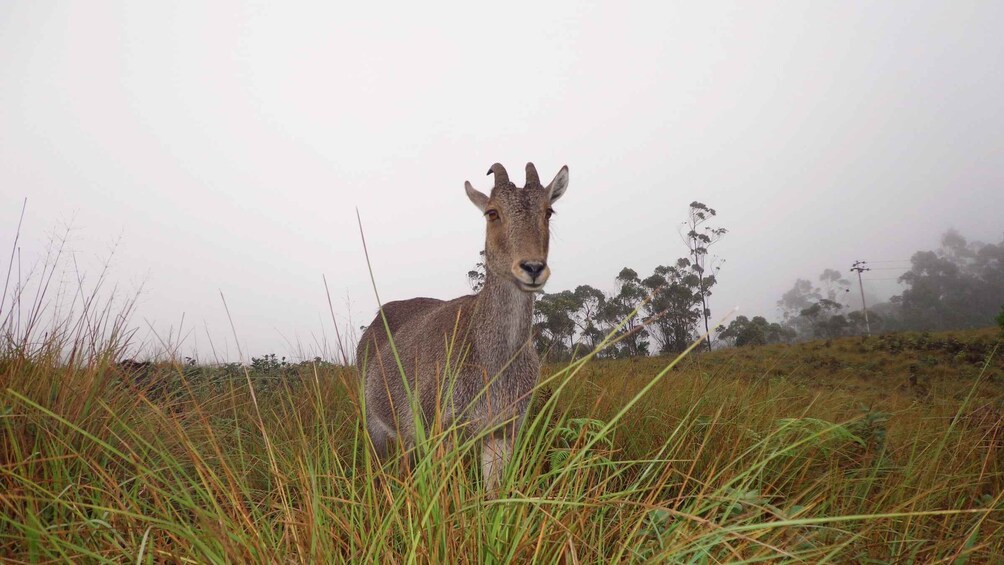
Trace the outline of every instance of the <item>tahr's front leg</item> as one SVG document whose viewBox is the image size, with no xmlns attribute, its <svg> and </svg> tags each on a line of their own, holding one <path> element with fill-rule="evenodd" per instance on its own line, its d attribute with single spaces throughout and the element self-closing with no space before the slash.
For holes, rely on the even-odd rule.
<svg viewBox="0 0 1004 565">
<path fill-rule="evenodd" d="M 486 493 L 490 496 L 496 496 L 505 467 L 511 459 L 512 451 L 511 439 L 500 433 L 487 436 L 483 441 L 482 456 L 482 471 Z"/>
</svg>

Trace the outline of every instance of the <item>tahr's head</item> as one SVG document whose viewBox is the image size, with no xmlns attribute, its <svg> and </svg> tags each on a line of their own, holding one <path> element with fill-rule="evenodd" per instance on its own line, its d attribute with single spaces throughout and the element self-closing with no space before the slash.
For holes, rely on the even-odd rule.
<svg viewBox="0 0 1004 565">
<path fill-rule="evenodd" d="M 529 292 L 541 291 L 551 272 L 547 264 L 549 241 L 549 220 L 553 213 L 552 204 L 562 196 L 568 186 L 568 169 L 565 165 L 547 186 L 542 186 L 533 163 L 526 164 L 526 187 L 519 188 L 509 181 L 508 174 L 501 164 L 495 163 L 487 174 L 494 174 L 495 184 L 488 196 L 477 190 L 468 181 L 464 185 L 469 198 L 482 212 L 487 221 L 486 243 L 485 248 L 487 269 L 497 276 L 514 281 L 523 290 Z"/>
</svg>

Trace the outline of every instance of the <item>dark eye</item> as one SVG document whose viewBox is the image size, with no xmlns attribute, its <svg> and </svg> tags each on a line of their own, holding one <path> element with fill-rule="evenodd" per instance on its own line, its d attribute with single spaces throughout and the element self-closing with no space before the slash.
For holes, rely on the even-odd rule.
<svg viewBox="0 0 1004 565">
<path fill-rule="evenodd" d="M 555 212 L 553 209 L 549 208 L 548 208 L 545 213 L 545 217 L 548 219 L 550 219 Z"/>
<path fill-rule="evenodd" d="M 494 221 L 499 219 L 499 215 L 497 211 L 493 209 L 491 209 L 487 211 L 486 210 L 485 215 L 489 221 Z"/>
</svg>

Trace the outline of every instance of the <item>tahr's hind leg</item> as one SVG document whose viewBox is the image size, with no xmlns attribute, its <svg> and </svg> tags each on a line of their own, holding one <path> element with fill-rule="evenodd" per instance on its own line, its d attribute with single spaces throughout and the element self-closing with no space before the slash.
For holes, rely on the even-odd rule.
<svg viewBox="0 0 1004 565">
<path fill-rule="evenodd" d="M 383 462 L 387 460 L 391 447 L 396 440 L 396 434 L 377 417 L 371 415 L 367 420 L 367 430 L 375 452 L 380 461 Z"/>
</svg>

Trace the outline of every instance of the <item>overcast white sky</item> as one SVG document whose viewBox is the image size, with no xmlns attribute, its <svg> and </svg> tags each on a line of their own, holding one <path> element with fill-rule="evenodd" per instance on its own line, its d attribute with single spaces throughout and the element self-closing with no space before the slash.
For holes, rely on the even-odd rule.
<svg viewBox="0 0 1004 565">
<path fill-rule="evenodd" d="M 165 332 L 184 316 L 191 347 L 208 356 L 207 327 L 221 356 L 237 357 L 219 291 L 225 294 L 245 355 L 290 352 L 290 341 L 310 348 L 323 332 L 332 334 L 322 278 L 326 274 L 340 323 L 367 324 L 376 310 L 355 218 L 361 215 L 382 300 L 422 295 L 447 298 L 468 292 L 465 276 L 483 242 L 483 220 L 464 195 L 463 181 L 489 188 L 488 165 L 501 161 L 521 184 L 523 164 L 532 159 L 547 179 L 566 163 L 572 180 L 555 219 L 549 292 L 587 283 L 611 291 L 615 274 L 626 265 L 645 275 L 685 253 L 676 231 L 692 200 L 717 208 L 719 223 L 731 232 L 714 250 L 726 260 L 711 305 L 716 316 L 738 305 L 744 314 L 775 314 L 775 302 L 797 277 L 814 278 L 827 266 L 846 271 L 855 258 L 904 267 L 913 251 L 935 247 L 942 231 L 954 226 L 973 239 L 998 242 L 1004 230 L 1004 2 L 584 3 L 407 3 L 392 7 L 377 3 L 25 2 L 0 1 L 0 241 L 9 251 L 23 198 L 29 199 L 21 241 L 24 265 L 40 258 L 50 233 L 70 224 L 76 259 L 93 271 L 117 241 L 110 277 L 127 291 L 143 285 L 135 323 Z M 873 280 L 867 287 L 879 294 L 896 291 L 894 280 Z M 901 271 L 869 272 L 872 279 L 891 279 Z"/>
</svg>

